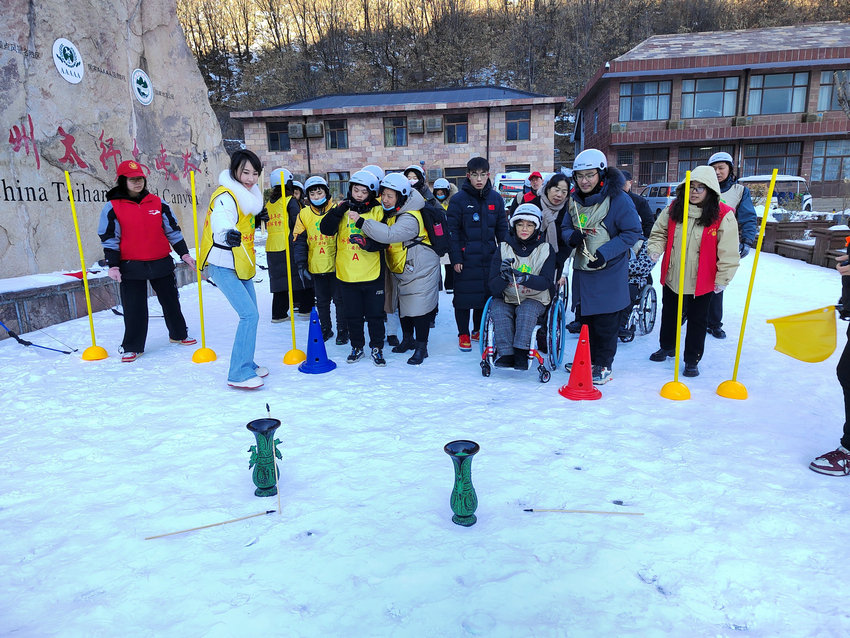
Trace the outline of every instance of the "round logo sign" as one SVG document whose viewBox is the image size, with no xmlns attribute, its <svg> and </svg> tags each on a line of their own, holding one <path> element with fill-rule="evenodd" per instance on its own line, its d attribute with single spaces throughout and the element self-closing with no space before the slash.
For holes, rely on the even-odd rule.
<svg viewBox="0 0 850 638">
<path fill-rule="evenodd" d="M 54 41 L 52 49 L 54 63 L 58 71 L 63 78 L 70 83 L 76 84 L 82 81 L 84 74 L 84 65 L 78 49 L 72 42 L 64 38 L 59 38 Z"/>
<path fill-rule="evenodd" d="M 152 101 L 154 96 L 154 92 L 151 79 L 144 70 L 136 68 L 131 75 L 131 90 L 139 102 L 143 105 L 148 106 Z"/>
</svg>

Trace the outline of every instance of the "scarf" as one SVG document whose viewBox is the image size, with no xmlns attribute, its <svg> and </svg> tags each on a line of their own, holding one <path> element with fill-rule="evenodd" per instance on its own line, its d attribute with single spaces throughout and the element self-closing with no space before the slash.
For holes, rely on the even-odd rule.
<svg viewBox="0 0 850 638">
<path fill-rule="evenodd" d="M 256 215 L 263 209 L 263 196 L 257 184 L 252 187 L 250 191 L 243 185 L 231 177 L 229 170 L 225 169 L 219 174 L 219 184 L 229 189 L 235 195 L 241 210 L 244 214 Z"/>
<path fill-rule="evenodd" d="M 542 222 L 541 231 L 546 240 L 551 246 L 554 253 L 558 253 L 558 237 L 557 218 L 559 211 L 566 205 L 566 201 L 559 206 L 557 206 L 551 203 L 546 196 L 545 192 L 541 192 L 540 197 L 542 217 Z"/>
</svg>

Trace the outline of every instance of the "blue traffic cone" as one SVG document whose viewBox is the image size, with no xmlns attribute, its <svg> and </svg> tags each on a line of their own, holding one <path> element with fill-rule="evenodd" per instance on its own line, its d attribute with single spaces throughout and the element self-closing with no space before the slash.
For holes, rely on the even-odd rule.
<svg viewBox="0 0 850 638">
<path fill-rule="evenodd" d="M 300 364 L 298 368 L 301 372 L 309 374 L 318 374 L 331 371 L 337 367 L 336 363 L 328 359 L 324 342 L 321 326 L 319 321 L 317 309 L 314 307 L 311 312 L 309 334 L 306 360 Z"/>
</svg>

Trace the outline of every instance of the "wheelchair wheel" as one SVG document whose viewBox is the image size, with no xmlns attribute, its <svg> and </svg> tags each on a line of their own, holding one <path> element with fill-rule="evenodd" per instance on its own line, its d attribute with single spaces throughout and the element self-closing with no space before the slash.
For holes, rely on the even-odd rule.
<svg viewBox="0 0 850 638">
<path fill-rule="evenodd" d="M 482 372 L 482 376 L 487 377 L 489 377 L 491 373 L 491 367 L 490 365 L 487 361 L 483 360 L 480 363 Z"/>
<path fill-rule="evenodd" d="M 491 364 L 493 360 L 495 351 L 494 346 L 494 325 L 490 310 L 490 305 L 492 300 L 492 296 L 487 301 L 483 310 L 481 322 L 479 328 L 479 344 L 483 372 L 483 363 Z M 483 376 L 489 376 L 489 372 Z"/>
<path fill-rule="evenodd" d="M 547 316 L 547 359 L 550 369 L 555 370 L 561 366 L 563 360 L 565 348 L 566 322 L 566 286 L 562 285 L 558 288 L 558 293 L 551 303 Z"/>
<path fill-rule="evenodd" d="M 642 289 L 637 308 L 638 314 L 637 329 L 640 335 L 645 335 L 651 333 L 655 325 L 657 310 L 657 294 L 655 290 L 651 285 L 647 285 Z"/>
<path fill-rule="evenodd" d="M 549 370 L 544 366 L 542 365 L 538 367 L 538 373 L 539 379 L 541 383 L 548 383 L 551 378 L 551 374 Z"/>
</svg>

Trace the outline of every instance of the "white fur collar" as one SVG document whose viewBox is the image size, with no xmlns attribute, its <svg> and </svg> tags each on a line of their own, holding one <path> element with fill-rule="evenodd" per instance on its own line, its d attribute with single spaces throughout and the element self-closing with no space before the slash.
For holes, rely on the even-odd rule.
<svg viewBox="0 0 850 638">
<path fill-rule="evenodd" d="M 252 187 L 250 191 L 237 181 L 231 177 L 229 170 L 225 169 L 219 174 L 219 184 L 227 188 L 234 193 L 237 199 L 239 207 L 243 214 L 255 215 L 261 211 L 263 207 L 263 196 L 257 184 Z"/>
</svg>

